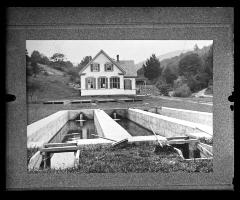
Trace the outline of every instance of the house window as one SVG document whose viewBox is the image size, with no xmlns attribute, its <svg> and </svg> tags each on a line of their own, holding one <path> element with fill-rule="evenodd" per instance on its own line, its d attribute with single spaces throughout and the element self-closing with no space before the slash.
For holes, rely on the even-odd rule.
<svg viewBox="0 0 240 200">
<path fill-rule="evenodd" d="M 105 63 L 104 67 L 105 65 L 105 71 L 113 71 L 113 64 L 111 63 Z"/>
<path fill-rule="evenodd" d="M 132 87 L 132 81 L 129 79 L 125 79 L 124 82 L 124 89 L 130 89 L 131 91 Z"/>
<path fill-rule="evenodd" d="M 96 79 L 93 77 L 89 77 L 85 79 L 86 81 L 86 89 L 96 89 Z"/>
<path fill-rule="evenodd" d="M 115 88 L 119 89 L 120 87 L 120 78 L 118 77 L 111 77 L 110 80 L 110 88 Z"/>
<path fill-rule="evenodd" d="M 100 64 L 96 63 L 92 63 L 91 66 L 91 72 L 99 72 L 100 70 Z"/>
<path fill-rule="evenodd" d="M 99 77 L 98 80 L 98 87 L 99 89 L 103 89 L 106 88 L 104 89 L 108 88 L 108 81 L 107 77 Z"/>
</svg>

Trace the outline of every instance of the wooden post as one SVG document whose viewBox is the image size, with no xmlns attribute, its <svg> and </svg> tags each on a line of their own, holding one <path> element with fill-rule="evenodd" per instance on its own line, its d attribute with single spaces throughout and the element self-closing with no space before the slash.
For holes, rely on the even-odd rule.
<svg viewBox="0 0 240 200">
<path fill-rule="evenodd" d="M 42 155 L 43 155 L 44 169 L 48 168 L 49 166 L 50 168 L 50 160 L 49 155 L 51 155 L 47 152 L 43 152 Z"/>
<path fill-rule="evenodd" d="M 80 150 L 77 150 L 75 153 L 74 167 L 77 168 L 79 164 L 79 162 Z"/>
</svg>

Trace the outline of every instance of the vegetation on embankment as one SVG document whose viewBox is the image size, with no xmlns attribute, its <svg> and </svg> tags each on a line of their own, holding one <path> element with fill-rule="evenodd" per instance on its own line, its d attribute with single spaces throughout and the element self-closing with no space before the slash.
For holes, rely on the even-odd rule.
<svg viewBox="0 0 240 200">
<path fill-rule="evenodd" d="M 68 76 L 50 75 L 47 76 L 43 74 L 38 74 L 37 77 L 29 76 L 27 82 L 27 86 L 28 102 L 40 102 L 48 100 L 56 100 L 68 98 L 76 98 L 80 96 L 79 91 L 72 88 L 68 87 L 69 78 Z"/>
<path fill-rule="evenodd" d="M 181 97 L 189 97 L 193 93 L 197 92 L 205 88 L 208 88 L 208 94 L 212 94 L 213 74 L 213 46 L 211 45 L 200 49 L 195 45 L 194 51 L 190 51 L 181 54 L 177 56 L 159 61 L 157 57 L 153 54 L 146 62 L 138 71 L 138 76 L 148 78 L 148 84 L 155 85 L 159 90 L 162 95 L 168 96 L 170 91 L 172 96 Z"/>
<path fill-rule="evenodd" d="M 147 144 L 135 145 L 129 145 L 121 149 L 112 149 L 107 147 L 101 146 L 96 145 L 95 147 L 82 147 L 80 151 L 79 164 L 78 168 L 62 169 L 47 169 L 35 171 L 31 171 L 34 173 L 136 173 L 157 172 L 164 173 L 181 171 L 190 173 L 199 172 L 203 172 L 208 173 L 213 171 L 213 164 L 212 160 L 184 160 L 180 158 L 178 154 L 174 151 L 169 149 L 156 153 L 154 151 L 156 146 Z"/>
</svg>

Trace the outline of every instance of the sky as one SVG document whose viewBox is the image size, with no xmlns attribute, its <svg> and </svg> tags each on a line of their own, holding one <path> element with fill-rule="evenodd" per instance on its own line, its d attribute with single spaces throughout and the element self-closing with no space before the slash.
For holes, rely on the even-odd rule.
<svg viewBox="0 0 240 200">
<path fill-rule="evenodd" d="M 67 60 L 71 61 L 74 65 L 78 65 L 85 56 L 90 56 L 94 57 L 101 49 L 105 51 L 110 57 L 115 58 L 118 54 L 120 60 L 134 60 L 135 64 L 145 60 L 153 54 L 159 56 L 171 52 L 178 50 L 193 50 L 195 44 L 197 44 L 199 48 L 212 44 L 213 40 L 26 40 L 26 48 L 30 57 L 32 51 L 36 50 L 48 57 L 50 57 L 55 53 L 63 53 Z"/>
</svg>

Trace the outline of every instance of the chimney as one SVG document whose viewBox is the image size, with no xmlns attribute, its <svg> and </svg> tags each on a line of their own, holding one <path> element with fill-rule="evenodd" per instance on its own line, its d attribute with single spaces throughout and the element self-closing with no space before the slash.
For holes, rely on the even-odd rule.
<svg viewBox="0 0 240 200">
<path fill-rule="evenodd" d="M 119 55 L 117 55 L 117 62 L 119 62 Z"/>
</svg>

